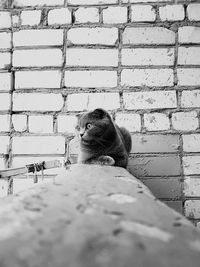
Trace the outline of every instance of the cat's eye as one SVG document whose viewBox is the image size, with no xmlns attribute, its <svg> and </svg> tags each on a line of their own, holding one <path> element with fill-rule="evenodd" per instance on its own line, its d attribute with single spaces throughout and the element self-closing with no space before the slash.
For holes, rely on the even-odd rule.
<svg viewBox="0 0 200 267">
<path fill-rule="evenodd" d="M 91 123 L 87 123 L 86 125 L 86 129 L 90 129 L 92 126 L 92 124 Z"/>
</svg>

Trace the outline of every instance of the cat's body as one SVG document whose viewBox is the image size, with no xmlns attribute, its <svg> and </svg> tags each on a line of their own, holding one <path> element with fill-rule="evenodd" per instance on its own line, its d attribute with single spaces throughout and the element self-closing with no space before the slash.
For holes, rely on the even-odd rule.
<svg viewBox="0 0 200 267">
<path fill-rule="evenodd" d="M 128 161 L 128 156 L 131 149 L 131 137 L 129 132 L 125 128 L 119 127 L 114 123 L 107 111 L 100 109 L 96 109 L 93 111 L 87 112 L 79 116 L 78 121 L 77 130 L 80 142 L 80 152 L 78 158 L 78 163 L 87 163 L 107 165 L 113 165 L 126 168 Z"/>
</svg>

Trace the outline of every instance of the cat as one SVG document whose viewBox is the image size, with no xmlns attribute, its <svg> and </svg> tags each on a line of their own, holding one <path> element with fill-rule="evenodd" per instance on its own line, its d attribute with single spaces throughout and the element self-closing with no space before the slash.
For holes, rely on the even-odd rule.
<svg viewBox="0 0 200 267">
<path fill-rule="evenodd" d="M 76 128 L 77 133 L 80 145 L 80 151 L 78 157 L 78 163 L 92 164 L 107 165 L 112 165 L 121 167 L 126 168 L 128 163 L 128 157 L 131 150 L 132 142 L 130 133 L 125 128 L 117 126 L 107 111 L 100 108 L 95 109 L 95 110 L 83 113 L 78 116 L 78 122 Z"/>
</svg>

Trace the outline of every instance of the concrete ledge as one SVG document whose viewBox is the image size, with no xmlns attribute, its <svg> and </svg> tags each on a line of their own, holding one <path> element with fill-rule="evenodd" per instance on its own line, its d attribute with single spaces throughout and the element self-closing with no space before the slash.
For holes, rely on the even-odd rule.
<svg viewBox="0 0 200 267">
<path fill-rule="evenodd" d="M 62 267 L 141 267 L 160 267 L 164 266 L 177 267 L 199 266 L 200 258 L 200 232 L 187 220 L 182 216 L 169 208 L 154 197 L 145 186 L 124 169 L 116 167 L 109 167 L 89 165 L 74 165 L 69 170 L 65 170 L 56 178 L 54 183 L 42 183 L 23 193 L 0 200 L 0 267 L 7 267 Z"/>
</svg>

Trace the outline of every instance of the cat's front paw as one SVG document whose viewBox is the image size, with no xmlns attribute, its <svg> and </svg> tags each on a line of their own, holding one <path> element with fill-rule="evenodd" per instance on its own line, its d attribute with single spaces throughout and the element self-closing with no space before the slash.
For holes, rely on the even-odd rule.
<svg viewBox="0 0 200 267">
<path fill-rule="evenodd" d="M 99 164 L 102 165 L 111 166 L 115 165 L 115 161 L 112 157 L 108 156 L 100 156 L 98 159 Z"/>
</svg>

